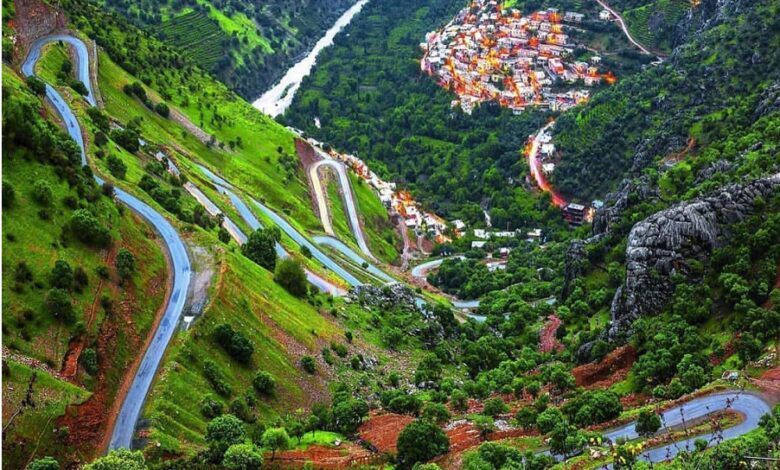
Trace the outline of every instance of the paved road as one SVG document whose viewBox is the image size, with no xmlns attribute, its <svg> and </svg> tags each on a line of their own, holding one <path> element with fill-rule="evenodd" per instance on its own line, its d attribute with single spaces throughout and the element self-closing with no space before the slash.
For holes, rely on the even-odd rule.
<svg viewBox="0 0 780 470">
<path fill-rule="evenodd" d="M 329 236 L 315 236 L 313 238 L 316 243 L 320 245 L 330 246 L 340 252 L 353 262 L 362 267 L 364 263 L 367 265 L 364 269 L 373 275 L 386 282 L 391 283 L 396 283 L 396 280 L 373 264 L 366 260 L 339 239 Z"/>
<path fill-rule="evenodd" d="M 165 350 L 178 324 L 185 304 L 191 276 L 191 264 L 184 244 L 173 226 L 159 213 L 145 203 L 119 188 L 115 188 L 116 198 L 126 205 L 150 223 L 160 235 L 167 249 L 173 277 L 173 286 L 162 318 L 147 349 L 125 398 L 114 426 L 109 446 L 112 449 L 122 447 L 130 447 L 136 424 L 153 379 Z M 89 58 L 87 46 L 80 40 L 74 37 L 54 34 L 35 41 L 22 67 L 22 72 L 26 77 L 34 74 L 34 66 L 41 54 L 41 49 L 45 44 L 56 41 L 66 42 L 73 47 L 78 59 L 78 75 L 90 91 L 88 102 L 95 104 L 94 96 L 89 78 Z M 79 124 L 74 114 L 60 94 L 52 87 L 47 84 L 45 93 L 65 124 L 69 134 L 81 148 L 83 165 L 87 165 L 84 142 Z M 99 185 L 103 182 L 99 177 L 95 177 Z"/>
<path fill-rule="evenodd" d="M 603 0 L 596 0 L 599 5 L 603 8 L 611 13 L 617 20 L 623 32 L 628 40 L 645 54 L 652 55 L 653 53 L 633 38 L 633 37 L 628 29 L 622 16 Z"/>
<path fill-rule="evenodd" d="M 699 397 L 662 413 L 662 419 L 666 427 L 678 426 L 695 419 L 704 417 L 717 411 L 728 409 L 738 412 L 744 416 L 744 420 L 740 424 L 721 431 L 720 439 L 712 440 L 709 445 L 715 445 L 723 441 L 739 437 L 758 427 L 759 421 L 763 415 L 771 412 L 771 406 L 759 396 L 747 392 L 733 391 L 727 391 Z M 711 432 L 645 451 L 639 458 L 656 463 L 671 459 L 682 451 L 694 449 L 694 440 L 701 439 L 710 441 L 714 436 Z M 625 437 L 629 439 L 638 437 L 635 428 L 635 422 L 602 434 L 614 442 L 619 437 Z"/>
<path fill-rule="evenodd" d="M 308 248 L 314 258 L 343 279 L 351 286 L 362 285 L 361 281 L 336 263 L 283 219 L 264 205 L 252 199 L 251 201 L 285 233 L 297 243 Z M 236 195 L 231 184 L 202 165 L 197 165 L 201 170 L 214 184 L 219 192 L 227 195 L 233 205 L 247 224 L 254 230 L 264 227 L 242 199 Z M 320 290 L 335 295 L 344 295 L 345 291 L 306 269 L 307 279 Z M 277 243 L 276 248 L 277 255 L 281 258 L 286 258 L 288 254 L 281 244 Z"/>
<path fill-rule="evenodd" d="M 377 260 L 370 251 L 360 224 L 359 217 L 351 187 L 351 184 L 344 164 L 332 159 L 318 149 L 315 150 L 323 159 L 313 164 L 310 168 L 310 176 L 313 183 L 323 225 L 327 234 L 334 236 L 331 222 L 327 209 L 327 205 L 318 172 L 319 168 L 325 166 L 332 168 L 338 176 L 342 191 L 342 197 L 352 231 L 354 236 L 361 251 L 372 260 Z"/>
</svg>

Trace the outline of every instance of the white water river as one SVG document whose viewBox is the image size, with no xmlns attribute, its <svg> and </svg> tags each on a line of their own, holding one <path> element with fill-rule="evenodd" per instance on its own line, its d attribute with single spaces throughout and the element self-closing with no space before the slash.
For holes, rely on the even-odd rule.
<svg viewBox="0 0 780 470">
<path fill-rule="evenodd" d="M 288 70 L 278 83 L 253 102 L 253 106 L 265 114 L 275 117 L 283 113 L 291 103 L 302 81 L 311 71 L 316 63 L 317 56 L 323 49 L 333 44 L 335 36 L 347 25 L 369 0 L 360 0 L 343 13 L 335 23 L 315 45 L 308 55 Z"/>
</svg>

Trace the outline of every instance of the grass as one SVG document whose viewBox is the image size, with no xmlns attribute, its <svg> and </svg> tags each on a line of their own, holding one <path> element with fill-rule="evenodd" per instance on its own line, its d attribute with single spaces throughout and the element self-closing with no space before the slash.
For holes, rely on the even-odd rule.
<svg viewBox="0 0 780 470">
<path fill-rule="evenodd" d="M 388 263 L 394 263 L 399 257 L 399 247 L 402 243 L 399 235 L 391 222 L 386 208 L 372 188 L 356 175 L 349 173 L 350 180 L 358 211 L 363 220 L 364 233 L 367 238 L 367 242 L 373 255 L 382 261 Z"/>
<path fill-rule="evenodd" d="M 668 52 L 671 48 L 670 39 L 667 37 L 676 23 L 690 7 L 690 2 L 686 0 L 657 0 L 644 6 L 623 12 L 623 17 L 631 34 L 637 41 L 646 46 Z M 657 20 L 659 16 L 662 18 L 661 25 L 651 31 L 651 24 Z"/>
<path fill-rule="evenodd" d="M 295 439 L 293 440 L 296 449 L 305 449 L 312 445 L 317 445 L 329 447 L 334 446 L 336 441 L 346 442 L 346 438 L 342 435 L 338 433 L 326 431 L 316 431 L 314 432 L 307 432 L 301 439 L 300 443 Z"/>
<path fill-rule="evenodd" d="M 343 200 L 339 190 L 340 185 L 334 174 L 329 171 L 330 176 L 327 180 L 326 188 L 329 207 L 329 213 L 331 221 L 336 237 L 348 244 L 354 246 L 355 244 L 355 238 L 351 229 Z"/>
<path fill-rule="evenodd" d="M 276 397 L 258 400 L 258 415 L 265 422 L 289 410 L 306 405 L 318 389 L 324 393 L 321 375 L 311 376 L 300 371 L 297 357 L 304 354 L 318 356 L 321 344 L 343 336 L 342 330 L 305 301 L 293 297 L 274 282 L 271 274 L 238 254 L 219 250 L 212 254 L 219 260 L 214 287 L 210 295 L 210 303 L 202 317 L 197 320 L 189 331 L 176 337 L 167 351 L 163 367 L 148 400 L 145 415 L 150 418 L 153 438 L 167 444 L 159 452 L 192 453 L 200 447 L 208 420 L 199 411 L 204 396 L 210 395 L 227 406 L 230 398 L 218 396 L 203 375 L 204 361 L 211 360 L 218 364 L 224 378 L 234 391 L 231 398 L 254 392 L 250 382 L 257 371 L 264 370 L 275 376 L 277 386 Z M 227 322 L 248 337 L 255 347 L 252 364 L 247 366 L 237 364 L 212 340 L 211 333 L 216 326 Z M 203 239 L 199 243 L 204 244 L 209 240 Z"/>
<path fill-rule="evenodd" d="M 64 413 L 67 406 L 81 403 L 89 397 L 89 392 L 67 382 L 60 380 L 41 370 L 34 370 L 26 365 L 10 360 L 4 360 L 3 385 L 4 430 L 3 435 L 4 442 L 3 451 L 4 468 L 22 468 L 32 459 L 49 455 L 58 456 L 65 455 L 68 450 L 63 444 L 63 440 L 50 437 L 56 434 L 56 418 Z M 32 399 L 35 404 L 35 408 L 26 408 L 17 416 L 6 430 L 10 417 L 19 410 L 26 396 L 33 374 L 37 374 L 32 386 Z M 18 441 L 27 442 L 22 446 L 9 444 Z M 31 446 L 36 449 L 31 452 Z"/>
<path fill-rule="evenodd" d="M 159 27 L 159 32 L 168 42 L 182 50 L 186 50 L 200 66 L 206 69 L 211 69 L 224 54 L 223 43 L 229 38 L 218 22 L 204 13 L 199 11 L 189 10 L 177 15 L 173 16 Z"/>
</svg>

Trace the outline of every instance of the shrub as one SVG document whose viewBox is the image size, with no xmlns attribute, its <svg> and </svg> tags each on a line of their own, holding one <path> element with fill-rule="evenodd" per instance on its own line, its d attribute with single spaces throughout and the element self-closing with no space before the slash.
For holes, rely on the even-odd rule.
<svg viewBox="0 0 780 470">
<path fill-rule="evenodd" d="M 508 407 L 501 398 L 497 397 L 496 398 L 490 399 L 485 402 L 483 412 L 484 415 L 495 417 L 507 411 Z"/>
<path fill-rule="evenodd" d="M 11 183 L 7 181 L 3 180 L 2 183 L 2 208 L 9 208 L 12 206 L 15 199 L 15 190 Z"/>
<path fill-rule="evenodd" d="M 83 96 L 85 96 L 89 95 L 89 91 L 85 84 L 79 80 L 72 80 L 70 84 L 71 88 L 75 90 L 78 93 Z"/>
<path fill-rule="evenodd" d="M 162 102 L 160 102 L 155 105 L 155 111 L 160 115 L 166 118 L 169 117 L 170 112 L 169 108 L 166 103 Z"/>
<path fill-rule="evenodd" d="M 228 448 L 224 455 L 222 466 L 229 470 L 251 470 L 260 469 L 263 464 L 263 458 L 261 452 L 252 444 L 234 444 Z"/>
<path fill-rule="evenodd" d="M 214 332 L 214 337 L 217 343 L 232 357 L 240 362 L 247 364 L 251 361 L 252 354 L 254 353 L 254 346 L 249 339 L 240 332 L 235 330 L 228 324 L 223 323 L 218 325 Z"/>
<path fill-rule="evenodd" d="M 275 379 L 273 377 L 270 373 L 263 371 L 259 371 L 255 376 L 252 382 L 253 386 L 258 393 L 266 396 L 273 395 L 276 385 Z"/>
<path fill-rule="evenodd" d="M 98 371 L 98 359 L 96 350 L 93 348 L 88 348 L 83 351 L 80 358 L 83 367 L 89 374 L 94 376 Z"/>
<path fill-rule="evenodd" d="M 106 160 L 108 168 L 111 174 L 117 178 L 124 180 L 126 175 L 127 167 L 123 160 L 116 156 L 111 153 Z"/>
<path fill-rule="evenodd" d="M 208 359 L 204 364 L 204 375 L 217 393 L 223 396 L 230 396 L 232 393 L 232 389 L 228 383 L 224 379 L 220 370 L 216 363 Z"/>
<path fill-rule="evenodd" d="M 447 422 L 451 417 L 450 413 L 445 406 L 439 403 L 429 403 L 425 405 L 422 411 L 422 418 L 428 420 L 437 424 L 442 424 Z"/>
<path fill-rule="evenodd" d="M 276 265 L 277 257 L 275 249 L 275 245 L 278 239 L 274 230 L 265 230 L 259 229 L 251 233 L 246 243 L 241 248 L 242 254 L 259 265 L 269 270 L 274 270 Z"/>
<path fill-rule="evenodd" d="M 285 429 L 283 428 L 270 428 L 263 433 L 262 440 L 263 446 L 272 449 L 272 461 L 275 457 L 275 452 L 278 450 L 284 450 L 290 447 L 290 439 Z"/>
<path fill-rule="evenodd" d="M 221 404 L 215 400 L 212 396 L 208 395 L 201 401 L 201 413 L 207 418 L 211 419 L 216 417 L 222 414 L 223 409 Z"/>
<path fill-rule="evenodd" d="M 32 282 L 33 278 L 33 274 L 31 270 L 25 261 L 19 261 L 16 266 L 14 270 L 14 279 L 19 283 L 27 283 Z"/>
<path fill-rule="evenodd" d="M 52 287 L 63 289 L 71 289 L 73 282 L 73 271 L 70 265 L 65 260 L 57 260 L 50 274 L 50 283 Z"/>
<path fill-rule="evenodd" d="M 46 91 L 46 86 L 45 82 L 34 76 L 30 76 L 25 79 L 29 87 L 36 95 L 43 96 Z"/>
<path fill-rule="evenodd" d="M 128 250 L 122 247 L 117 254 L 115 265 L 121 281 L 124 282 L 132 276 L 136 269 L 134 255 Z"/>
<path fill-rule="evenodd" d="M 111 451 L 105 456 L 99 458 L 84 467 L 84 470 L 105 470 L 109 469 L 134 470 L 147 470 L 144 457 L 141 451 L 133 451 L 126 449 L 116 449 Z"/>
<path fill-rule="evenodd" d="M 303 297 L 307 294 L 308 286 L 305 273 L 300 263 L 292 259 L 283 259 L 276 267 L 274 276 L 274 280 L 294 296 L 299 297 Z"/>
<path fill-rule="evenodd" d="M 205 436 L 205 440 L 209 448 L 213 462 L 221 462 L 226 451 L 229 447 L 238 444 L 242 444 L 246 439 L 246 433 L 243 422 L 236 417 L 230 414 L 226 414 L 217 417 L 210 421 L 207 427 L 207 431 Z"/>
<path fill-rule="evenodd" d="M 55 317 L 67 322 L 72 322 L 74 319 L 74 311 L 69 294 L 66 290 L 59 288 L 51 288 L 48 292 L 45 298 L 45 304 L 49 313 Z"/>
<path fill-rule="evenodd" d="M 34 460 L 27 465 L 26 470 L 59 470 L 60 466 L 58 462 L 52 457 L 49 456 Z"/>
<path fill-rule="evenodd" d="M 34 182 L 32 195 L 33 199 L 41 205 L 46 207 L 50 206 L 53 200 L 53 191 L 51 186 L 48 181 L 42 180 L 38 180 Z"/>
<path fill-rule="evenodd" d="M 310 374 L 314 374 L 316 371 L 316 364 L 315 360 L 312 356 L 306 355 L 301 358 L 300 363 L 303 369 Z"/>
<path fill-rule="evenodd" d="M 661 426 L 661 421 L 659 415 L 652 411 L 648 410 L 644 410 L 639 413 L 636 426 L 636 432 L 641 436 L 649 436 L 655 434 Z"/>
<path fill-rule="evenodd" d="M 101 224 L 95 216 L 86 209 L 79 209 L 74 211 L 70 219 L 69 224 L 70 230 L 78 239 L 87 244 L 104 247 L 108 245 L 111 239 L 109 230 Z"/>
<path fill-rule="evenodd" d="M 435 425 L 429 422 L 422 420 L 417 420 L 407 425 L 399 435 L 397 442 L 397 464 L 399 469 L 411 469 L 416 463 L 423 463 L 449 450 L 449 440 L 443 431 Z"/>
</svg>

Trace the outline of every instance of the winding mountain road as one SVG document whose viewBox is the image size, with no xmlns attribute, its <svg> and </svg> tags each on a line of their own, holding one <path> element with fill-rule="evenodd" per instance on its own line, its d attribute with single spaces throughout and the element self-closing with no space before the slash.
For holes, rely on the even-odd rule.
<svg viewBox="0 0 780 470">
<path fill-rule="evenodd" d="M 641 50 L 644 54 L 653 55 L 654 53 L 649 50 L 639 42 L 635 40 L 628 29 L 626 24 L 622 16 L 607 3 L 603 0 L 596 0 L 599 5 L 606 10 L 610 12 L 611 15 L 617 19 L 618 23 L 627 39 L 635 46 Z"/>
<path fill-rule="evenodd" d="M 287 235 L 300 245 L 308 248 L 314 258 L 347 282 L 352 287 L 363 284 L 360 280 L 339 265 L 308 240 L 286 221 L 266 206 L 251 198 L 251 202 L 255 205 L 268 217 Z M 210 179 L 219 192 L 228 196 L 232 204 L 244 221 L 254 230 L 264 227 L 243 200 L 235 193 L 232 185 L 203 165 L 197 165 L 205 176 Z M 335 295 L 342 295 L 346 293 L 343 289 L 329 282 L 307 269 L 306 271 L 307 279 L 320 290 Z M 284 258 L 290 256 L 281 244 L 277 243 L 275 248 L 278 256 Z"/>
<path fill-rule="evenodd" d="M 173 276 L 172 289 L 161 320 L 136 372 L 131 385 L 124 399 L 115 423 L 109 445 L 111 449 L 131 446 L 135 427 L 148 392 L 165 350 L 172 337 L 179 322 L 185 304 L 191 276 L 191 263 L 185 246 L 176 230 L 161 214 L 145 203 L 119 188 L 115 188 L 116 198 L 152 225 L 161 237 L 168 252 L 168 258 Z M 87 46 L 80 39 L 67 35 L 49 35 L 36 40 L 22 66 L 22 74 L 27 77 L 34 75 L 34 66 L 40 58 L 43 46 L 50 43 L 63 41 L 73 47 L 77 57 L 77 76 L 82 80 L 89 91 L 87 100 L 92 106 L 96 104 L 89 73 L 89 55 Z M 46 96 L 62 119 L 69 134 L 81 148 L 82 164 L 88 165 L 85 149 L 85 144 L 79 123 L 73 112 L 59 93 L 50 85 L 46 83 Z M 96 181 L 102 185 L 103 180 L 95 176 Z"/>
<path fill-rule="evenodd" d="M 317 201 L 319 211 L 325 232 L 329 235 L 335 237 L 331 218 L 319 173 L 319 168 L 328 167 L 334 170 L 338 177 L 341 188 L 342 197 L 352 231 L 359 248 L 364 254 L 372 260 L 377 260 L 370 251 L 361 226 L 357 208 L 355 203 L 350 181 L 344 164 L 332 159 L 317 148 L 317 152 L 323 159 L 316 162 L 309 168 L 309 174 Z"/>
</svg>

